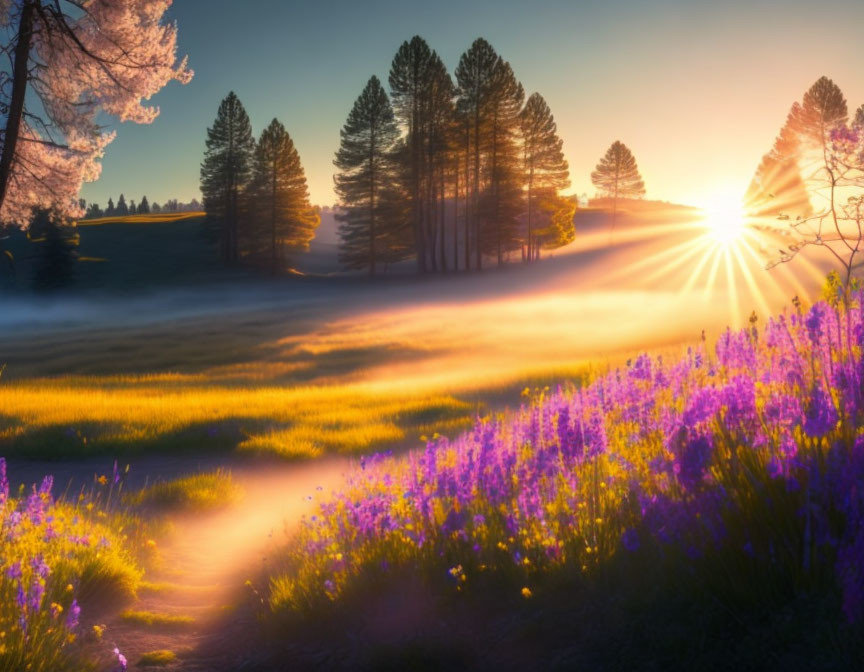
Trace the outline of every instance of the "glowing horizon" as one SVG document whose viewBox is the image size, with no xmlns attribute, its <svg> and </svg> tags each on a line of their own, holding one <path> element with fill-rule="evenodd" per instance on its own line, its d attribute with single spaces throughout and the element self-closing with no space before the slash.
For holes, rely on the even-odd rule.
<svg viewBox="0 0 864 672">
<path fill-rule="evenodd" d="M 390 62 L 400 43 L 418 33 L 440 53 L 452 75 L 461 54 L 477 36 L 485 36 L 513 68 L 528 93 L 539 91 L 547 100 L 557 120 L 573 182 L 570 193 L 594 195 L 589 174 L 610 143 L 619 138 L 635 153 L 650 199 L 700 206 L 718 185 L 736 184 L 744 192 L 763 154 L 768 151 L 790 107 L 820 75 L 828 75 L 843 89 L 852 110 L 864 101 L 864 84 L 857 69 L 855 26 L 864 21 L 864 4 L 835 0 L 817 7 L 801 2 L 725 3 L 621 0 L 602 6 L 573 7 L 571 3 L 548 0 L 530 8 L 507 2 L 400 4 L 378 0 L 362 8 L 340 1 L 327 9 L 261 0 L 250 0 L 241 7 L 226 0 L 215 0 L 206 16 L 192 3 L 175 3 L 171 11 L 180 24 L 180 51 L 188 54 L 197 77 L 187 86 L 170 86 L 155 98 L 163 113 L 152 126 L 119 125 L 117 139 L 107 151 L 101 180 L 84 188 L 81 196 L 102 205 L 122 192 L 137 201 L 145 193 L 151 202 L 198 197 L 198 178 L 206 127 L 212 123 L 219 101 L 233 88 L 248 109 L 256 135 L 275 116 L 285 123 L 301 154 L 314 204 L 333 205 L 332 161 L 347 112 L 372 73 L 386 82 Z M 807 42 L 815 25 L 833 15 L 845 16 L 841 24 L 832 23 L 832 59 L 820 62 L 811 52 L 788 46 Z M 236 48 L 222 48 L 227 39 L 235 40 Z"/>
</svg>

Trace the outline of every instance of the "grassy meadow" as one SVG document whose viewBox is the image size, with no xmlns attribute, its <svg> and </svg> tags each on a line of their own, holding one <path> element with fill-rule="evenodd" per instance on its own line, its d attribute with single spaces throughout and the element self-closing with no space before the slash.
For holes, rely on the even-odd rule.
<svg viewBox="0 0 864 672">
<path fill-rule="evenodd" d="M 563 466 L 577 481 L 562 483 L 549 473 L 534 483 L 537 456 L 526 447 L 500 462 L 502 470 L 517 469 L 494 487 L 478 480 L 474 495 L 455 504 L 446 494 L 451 475 L 490 427 L 498 428 L 497 449 L 526 433 L 526 414 L 537 413 L 545 433 L 556 424 L 562 399 L 577 399 L 591 382 L 630 368 L 640 350 L 674 363 L 696 346 L 708 356 L 729 323 L 744 322 L 751 306 L 779 313 L 795 292 L 811 303 L 819 294 L 818 284 L 777 274 L 757 297 L 745 279 L 733 287 L 709 281 L 682 291 L 682 270 L 673 267 L 633 290 L 622 280 L 645 266 L 618 265 L 604 228 L 593 233 L 588 212 L 585 233 L 572 249 L 539 265 L 461 279 L 407 280 L 395 286 L 358 278 L 302 276 L 204 287 L 191 275 L 181 285 L 131 293 L 124 279 L 118 292 L 82 292 L 64 302 L 6 303 L 0 338 L 0 455 L 9 458 L 11 487 L 7 513 L 28 508 L 26 490 L 14 496 L 20 473 L 55 473 L 59 507 L 77 507 L 113 533 L 129 551 L 119 564 L 129 588 L 106 605 L 91 604 L 85 574 L 72 574 L 73 598 L 84 604 L 83 626 L 53 660 L 58 669 L 86 661 L 126 660 L 130 666 L 179 668 L 197 657 L 214 655 L 213 669 L 230 669 L 239 656 L 272 670 L 274 656 L 288 655 L 302 668 L 316 669 L 316 660 L 368 669 L 478 668 L 504 659 L 545 660 L 556 651 L 569 660 L 610 662 L 597 652 L 617 636 L 632 642 L 620 659 L 634 661 L 651 638 L 656 661 L 689 629 L 672 615 L 692 612 L 686 597 L 699 583 L 666 584 L 679 565 L 645 559 L 653 570 L 634 570 L 635 556 L 620 553 L 622 527 L 638 520 L 626 482 L 631 469 L 658 492 L 664 487 L 648 465 L 671 454 L 654 439 L 644 456 L 621 449 L 599 460 Z M 677 235 L 684 245 L 692 233 L 679 219 L 664 226 L 658 213 L 619 233 L 629 255 L 645 260 L 665 253 L 656 236 Z M 108 234 L 115 227 L 200 226 L 192 216 L 182 221 L 96 222 L 82 227 L 82 246 L 92 231 Z M 704 627 L 734 638 L 741 630 L 723 624 L 723 613 L 699 600 Z M 440 491 L 416 490 L 424 511 L 393 489 L 410 493 L 421 470 Z M 151 249 L 116 251 L 133 278 Z M 545 514 L 512 531 L 500 507 L 525 515 L 545 507 Z M 582 634 L 547 627 L 549 614 L 575 618 Z M 592 612 L 610 581 L 618 585 L 619 601 Z M 30 579 L 6 577 L 4 591 L 31 590 Z M 378 512 L 401 529 L 380 539 Z M 562 637 L 584 648 L 584 656 L 554 648 Z M 59 553 L 46 540 L 30 549 L 35 557 Z M 577 593 L 585 601 L 577 611 L 557 597 Z M 41 601 L 30 610 L 50 620 L 52 602 Z M 610 442 L 633 438 L 622 427 L 609 430 Z M 714 309 L 737 296 L 737 315 Z M 516 499 L 485 502 L 485 488 Z M 351 636 L 371 643 L 349 657 Z M 653 575 L 653 591 L 642 596 L 642 575 Z M 693 647 L 693 665 L 713 661 Z M 318 639 L 335 627 L 348 638 Z M 754 645 L 751 637 L 738 650 L 743 660 Z M 520 500 L 517 484 L 537 485 Z M 318 528 L 323 510 L 335 528 Z M 436 452 L 437 467 L 422 460 Z M 445 641 L 453 655 L 440 657 Z"/>
</svg>

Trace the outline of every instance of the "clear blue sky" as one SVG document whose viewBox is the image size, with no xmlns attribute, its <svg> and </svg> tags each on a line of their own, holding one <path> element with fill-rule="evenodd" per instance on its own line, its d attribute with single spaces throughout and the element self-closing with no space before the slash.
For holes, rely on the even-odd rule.
<svg viewBox="0 0 864 672">
<path fill-rule="evenodd" d="M 384 0 L 176 0 L 170 14 L 178 21 L 180 53 L 188 54 L 196 75 L 187 87 L 172 83 L 154 99 L 163 112 L 152 126 L 119 125 L 117 140 L 108 148 L 100 181 L 85 186 L 82 195 L 103 205 L 121 192 L 137 201 L 143 193 L 152 201 L 198 197 L 198 174 L 206 131 L 224 94 L 234 89 L 248 110 L 256 136 L 275 115 L 286 125 L 300 151 L 314 203 L 332 204 L 332 161 L 346 113 L 372 73 L 386 82 L 390 61 L 401 42 L 419 33 L 437 50 L 453 73 L 460 55 L 478 35 L 485 37 L 511 64 L 528 92 L 542 92 L 555 114 L 570 165 L 574 192 L 591 192 L 589 173 L 612 140 L 620 139 L 635 151 L 650 197 L 697 204 L 713 193 L 743 189 L 783 121 L 790 105 L 821 74 L 829 75 L 844 91 L 852 111 L 864 101 L 864 54 L 861 34 L 864 6 L 861 0 L 792 1 L 766 0 L 610 0 L 593 2 L 489 0 L 443 0 L 424 2 Z"/>
</svg>

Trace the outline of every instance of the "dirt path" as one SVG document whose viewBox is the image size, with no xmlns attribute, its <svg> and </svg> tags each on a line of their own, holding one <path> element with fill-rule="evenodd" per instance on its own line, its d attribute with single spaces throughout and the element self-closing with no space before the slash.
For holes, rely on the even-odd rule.
<svg viewBox="0 0 864 672">
<path fill-rule="evenodd" d="M 340 483 L 351 462 L 345 458 L 331 458 L 312 463 L 234 469 L 234 478 L 245 494 L 238 504 L 225 511 L 202 516 L 190 516 L 174 520 L 176 528 L 165 548 L 161 549 L 162 568 L 148 580 L 166 585 L 155 591 L 145 591 L 131 609 L 194 618 L 192 625 L 163 629 L 114 621 L 105 635 L 115 642 L 130 662 L 130 669 L 139 669 L 137 664 L 143 653 L 159 649 L 171 650 L 178 655 L 178 661 L 164 669 L 203 670 L 212 669 L 213 663 L 200 648 L 213 622 L 221 616 L 245 581 L 254 577 L 269 554 L 284 543 L 303 515 L 310 511 L 319 497 L 328 493 Z"/>
<path fill-rule="evenodd" d="M 255 578 L 268 554 L 286 542 L 287 536 L 321 496 L 326 496 L 340 483 L 351 462 L 348 458 L 334 457 L 301 464 L 239 462 L 212 460 L 214 464 L 231 469 L 234 480 L 243 489 L 243 496 L 237 504 L 220 512 L 171 518 L 175 529 L 160 551 L 160 567 L 144 578 L 158 590 L 142 590 L 131 610 L 193 618 L 192 624 L 163 628 L 124 622 L 118 618 L 109 621 L 104 636 L 106 646 L 117 646 L 129 661 L 129 669 L 160 669 L 194 671 L 212 670 L 217 663 L 201 649 L 214 622 L 225 615 L 225 610 L 247 579 Z M 90 481 L 94 472 L 104 472 L 104 460 L 91 465 L 89 461 L 64 463 L 13 462 L 9 465 L 13 482 L 37 482 L 45 472 L 53 473 L 60 492 L 71 479 L 71 492 Z M 133 488 L 162 476 L 169 477 L 214 466 L 183 458 L 152 458 L 132 464 Z M 173 651 L 178 657 L 176 662 L 161 668 L 138 666 L 142 654 L 161 649 Z"/>
</svg>

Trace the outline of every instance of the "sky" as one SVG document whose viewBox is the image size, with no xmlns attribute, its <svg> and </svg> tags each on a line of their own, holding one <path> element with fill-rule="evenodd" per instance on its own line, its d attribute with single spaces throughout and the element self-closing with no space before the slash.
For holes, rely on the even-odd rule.
<svg viewBox="0 0 864 672">
<path fill-rule="evenodd" d="M 179 25 L 179 55 L 188 54 L 195 76 L 190 85 L 171 84 L 152 99 L 162 113 L 152 125 L 119 124 L 115 141 L 108 147 L 100 180 L 83 188 L 82 197 L 103 205 L 122 192 L 137 202 L 142 194 L 152 201 L 199 198 L 199 171 L 207 128 L 213 122 L 220 100 L 233 89 L 248 110 L 256 137 L 274 116 L 284 122 L 301 155 L 314 204 L 333 205 L 333 159 L 346 116 L 371 74 L 386 82 L 391 59 L 402 42 L 417 34 L 425 38 L 453 73 L 461 55 L 477 37 L 485 37 L 511 65 L 528 93 L 540 92 L 553 110 L 570 168 L 573 193 L 593 193 L 589 174 L 613 140 L 620 140 L 632 149 L 645 180 L 648 198 L 703 206 L 743 193 L 762 155 L 769 149 L 791 105 L 819 77 L 826 74 L 842 88 L 852 111 L 864 102 L 864 51 L 860 31 L 864 21 L 862 0 L 724 0 L 533 0 L 442 0 L 419 2 L 408 0 L 176 0 L 169 14 Z"/>
</svg>

